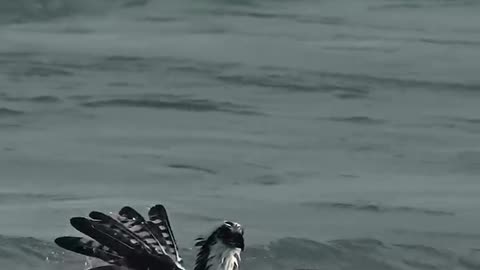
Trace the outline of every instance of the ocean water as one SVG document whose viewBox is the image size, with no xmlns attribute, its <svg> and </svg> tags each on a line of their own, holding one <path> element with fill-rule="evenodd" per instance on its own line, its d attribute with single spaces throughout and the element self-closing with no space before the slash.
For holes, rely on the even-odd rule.
<svg viewBox="0 0 480 270">
<path fill-rule="evenodd" d="M 193 264 L 193 238 L 207 232 L 225 218 L 237 221 L 245 225 L 247 246 L 240 268 L 247 270 L 341 270 L 480 269 L 480 2 L 464 0 L 155 0 L 0 0 L 0 259 L 1 269 L 83 270 L 84 258 L 57 248 L 52 242 L 56 236 L 76 234 L 67 221 L 72 216 L 88 214 L 89 210 L 117 211 L 126 204 L 145 212 L 148 207 L 159 202 L 166 205 L 187 266 Z"/>
</svg>

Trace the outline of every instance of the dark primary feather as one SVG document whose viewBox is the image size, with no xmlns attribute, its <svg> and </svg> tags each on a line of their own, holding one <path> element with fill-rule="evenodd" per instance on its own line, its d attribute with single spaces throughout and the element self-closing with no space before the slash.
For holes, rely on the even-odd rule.
<svg viewBox="0 0 480 270">
<path fill-rule="evenodd" d="M 133 239 L 131 239 L 119 232 L 114 230 L 111 228 L 102 224 L 82 217 L 75 217 L 70 220 L 71 224 L 74 228 L 102 244 L 109 247 L 117 252 L 119 255 L 124 256 L 133 252 L 137 249 L 141 249 L 141 247 L 137 241 Z"/>
<path fill-rule="evenodd" d="M 55 239 L 55 243 L 59 246 L 65 249 L 87 256 L 91 257 L 95 257 L 109 263 L 114 264 L 119 264 L 122 258 L 118 253 L 112 250 L 106 246 L 99 243 L 93 240 L 88 239 L 80 237 L 70 237 L 66 236 Z"/>
<path fill-rule="evenodd" d="M 168 247 L 164 249 L 168 254 L 173 256 L 177 261 L 181 263 L 182 259 L 179 255 L 178 248 L 170 223 L 167 212 L 164 206 L 160 204 L 154 206 L 149 210 L 148 215 L 150 220 L 148 224 L 152 231 L 159 239 L 163 239 L 163 243 Z"/>
</svg>

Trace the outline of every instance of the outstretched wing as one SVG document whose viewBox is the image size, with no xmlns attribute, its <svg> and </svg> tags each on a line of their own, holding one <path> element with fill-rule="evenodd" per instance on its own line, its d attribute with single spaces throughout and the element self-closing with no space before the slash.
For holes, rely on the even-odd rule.
<svg viewBox="0 0 480 270">
<path fill-rule="evenodd" d="M 108 263 L 116 265 L 129 267 L 137 270 L 148 269 L 159 269 L 163 270 L 180 269 L 184 268 L 167 252 L 162 252 L 159 242 L 154 233 L 150 232 L 149 226 L 142 216 L 130 207 L 124 207 L 120 213 L 119 217 L 125 216 L 136 224 L 134 225 L 127 222 L 122 222 L 120 218 L 115 219 L 103 213 L 95 211 L 90 213 L 90 219 L 82 217 L 75 217 L 71 219 L 71 224 L 74 228 L 93 239 L 92 240 L 76 237 L 59 237 L 55 241 L 59 246 L 68 250 L 84 255 L 98 258 Z M 115 269 L 112 265 L 111 269 Z"/>
</svg>

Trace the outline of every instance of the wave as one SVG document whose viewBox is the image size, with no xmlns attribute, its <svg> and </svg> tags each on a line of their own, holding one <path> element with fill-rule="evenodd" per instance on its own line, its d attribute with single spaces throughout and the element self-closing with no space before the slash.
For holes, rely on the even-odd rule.
<svg viewBox="0 0 480 270">
<path fill-rule="evenodd" d="M 42 77 L 61 76 L 71 76 L 75 75 L 71 72 L 67 70 L 52 67 L 44 66 L 32 66 L 23 70 L 21 74 L 15 74 L 13 75 L 18 75 L 26 77 Z"/>
<path fill-rule="evenodd" d="M 325 119 L 335 122 L 343 122 L 351 124 L 371 125 L 378 125 L 386 123 L 388 121 L 381 119 L 373 118 L 366 116 L 352 116 L 348 117 L 330 117 Z"/>
<path fill-rule="evenodd" d="M 0 53 L 0 64 L 7 67 L 7 70 L 4 72 L 10 77 L 16 79 L 29 79 L 33 77 L 43 77 L 43 78 L 56 76 L 63 77 L 69 77 L 75 75 L 73 71 L 70 66 L 62 65 L 54 62 L 52 63 L 47 63 L 43 61 L 36 60 L 35 57 L 37 54 L 25 52 L 21 53 L 10 52 L 8 53 Z"/>
<path fill-rule="evenodd" d="M 18 110 L 11 109 L 3 107 L 0 107 L 0 117 L 6 117 L 19 116 L 24 114 L 25 112 Z"/>
<path fill-rule="evenodd" d="M 109 107 L 131 107 L 157 109 L 170 109 L 183 111 L 206 112 L 221 112 L 244 115 L 263 115 L 248 106 L 235 104 L 230 102 L 220 102 L 204 99 L 196 99 L 172 96 L 164 96 L 163 98 L 157 97 L 129 97 L 105 99 L 98 100 L 86 101 L 81 104 L 86 107 L 96 108 Z"/>
<path fill-rule="evenodd" d="M 474 240 L 480 240 L 480 234 L 476 233 L 458 232 L 447 232 L 425 231 L 417 231 L 409 230 L 396 229 L 391 231 L 393 232 L 400 235 L 404 235 L 417 237 L 420 236 L 438 239 L 453 239 Z"/>
<path fill-rule="evenodd" d="M 56 76 L 69 77 L 74 75 L 74 73 L 68 70 L 59 68 L 51 67 L 46 65 L 40 66 L 42 65 L 35 65 L 29 66 L 19 67 L 18 70 L 10 70 L 7 72 L 9 76 L 16 78 L 25 78 L 29 79 L 33 77 L 51 77 Z"/>
<path fill-rule="evenodd" d="M 0 23 L 16 23 L 47 20 L 78 14 L 100 14 L 115 8 L 132 7 L 148 4 L 149 0 L 84 0 L 80 1 L 76 0 L 20 0 L 16 1 L 6 0 L 0 0 Z"/>
<path fill-rule="evenodd" d="M 398 10 L 405 9 L 403 10 L 416 9 L 426 9 L 443 7 L 447 8 L 454 7 L 474 7 L 478 5 L 478 2 L 474 1 L 470 1 L 466 0 L 467 1 L 390 1 L 383 1 L 385 2 L 370 7 L 369 9 L 374 10 Z"/>
<path fill-rule="evenodd" d="M 360 211 L 378 213 L 405 213 L 420 214 L 438 216 L 451 216 L 455 215 L 455 213 L 447 211 L 422 208 L 417 207 L 401 206 L 393 206 L 381 205 L 377 203 L 365 202 L 357 202 L 353 203 L 345 202 L 305 202 L 301 204 L 303 205 L 317 209 L 324 209 L 345 210 Z"/>
<path fill-rule="evenodd" d="M 466 123 L 464 124 L 480 125 L 480 118 L 476 118 L 462 117 L 455 117 L 451 118 L 448 118 L 455 122 Z"/>
<path fill-rule="evenodd" d="M 87 197 L 76 196 L 69 194 L 58 194 L 36 193 L 14 192 L 0 192 L 0 203 L 18 203 L 25 202 L 29 203 L 49 201 L 66 202 L 87 199 Z"/>
<path fill-rule="evenodd" d="M 217 171 L 207 168 L 194 165 L 185 164 L 175 163 L 171 163 L 173 164 L 168 164 L 168 167 L 172 168 L 177 169 L 189 170 L 196 171 L 209 174 L 217 174 Z"/>
<path fill-rule="evenodd" d="M 32 96 L 30 97 L 14 96 L 0 95 L 0 100 L 2 100 L 12 102 L 23 102 L 47 104 L 56 103 L 60 103 L 61 99 L 55 96 L 48 95 Z"/>
<path fill-rule="evenodd" d="M 428 89 L 435 91 L 455 91 L 476 92 L 480 87 L 479 83 L 451 82 L 443 81 L 423 80 L 411 78 L 398 78 L 360 74 L 335 72 L 321 71 L 281 68 L 269 66 L 264 66 L 255 71 L 255 73 L 238 75 L 218 75 L 216 79 L 228 84 L 258 87 L 297 93 L 306 92 L 310 92 L 331 93 L 335 96 L 341 99 L 357 99 L 368 98 L 373 90 L 377 88 L 397 90 L 397 89 L 406 90 Z"/>
<path fill-rule="evenodd" d="M 267 71 L 267 74 L 243 75 L 218 75 L 216 79 L 225 83 L 237 85 L 248 85 L 256 87 L 268 88 L 292 92 L 317 92 L 334 93 L 338 97 L 343 99 L 362 98 L 368 97 L 369 91 L 361 87 L 353 86 L 355 85 L 349 86 L 342 82 L 336 82 L 325 80 L 305 73 L 297 74 L 290 74 L 282 72 L 278 73 L 278 72 Z"/>
</svg>

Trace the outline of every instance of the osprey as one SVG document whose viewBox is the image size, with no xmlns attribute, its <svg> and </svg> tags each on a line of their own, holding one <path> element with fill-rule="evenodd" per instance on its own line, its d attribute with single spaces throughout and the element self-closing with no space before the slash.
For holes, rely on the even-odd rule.
<svg viewBox="0 0 480 270">
<path fill-rule="evenodd" d="M 148 220 L 131 207 L 125 206 L 116 214 L 107 215 L 103 213 L 95 211 L 90 212 L 89 218 L 81 217 L 74 217 L 70 219 L 71 225 L 80 232 L 91 238 L 64 236 L 55 239 L 55 243 L 65 249 L 90 257 L 98 258 L 108 264 L 100 267 L 89 268 L 93 270 L 185 270 L 182 262 L 165 207 L 161 205 L 156 205 L 148 210 Z M 240 255 L 244 248 L 244 230 L 238 222 L 225 221 L 208 236 L 197 238 L 195 244 L 198 249 L 194 270 L 238 270 L 240 261 Z"/>
</svg>

